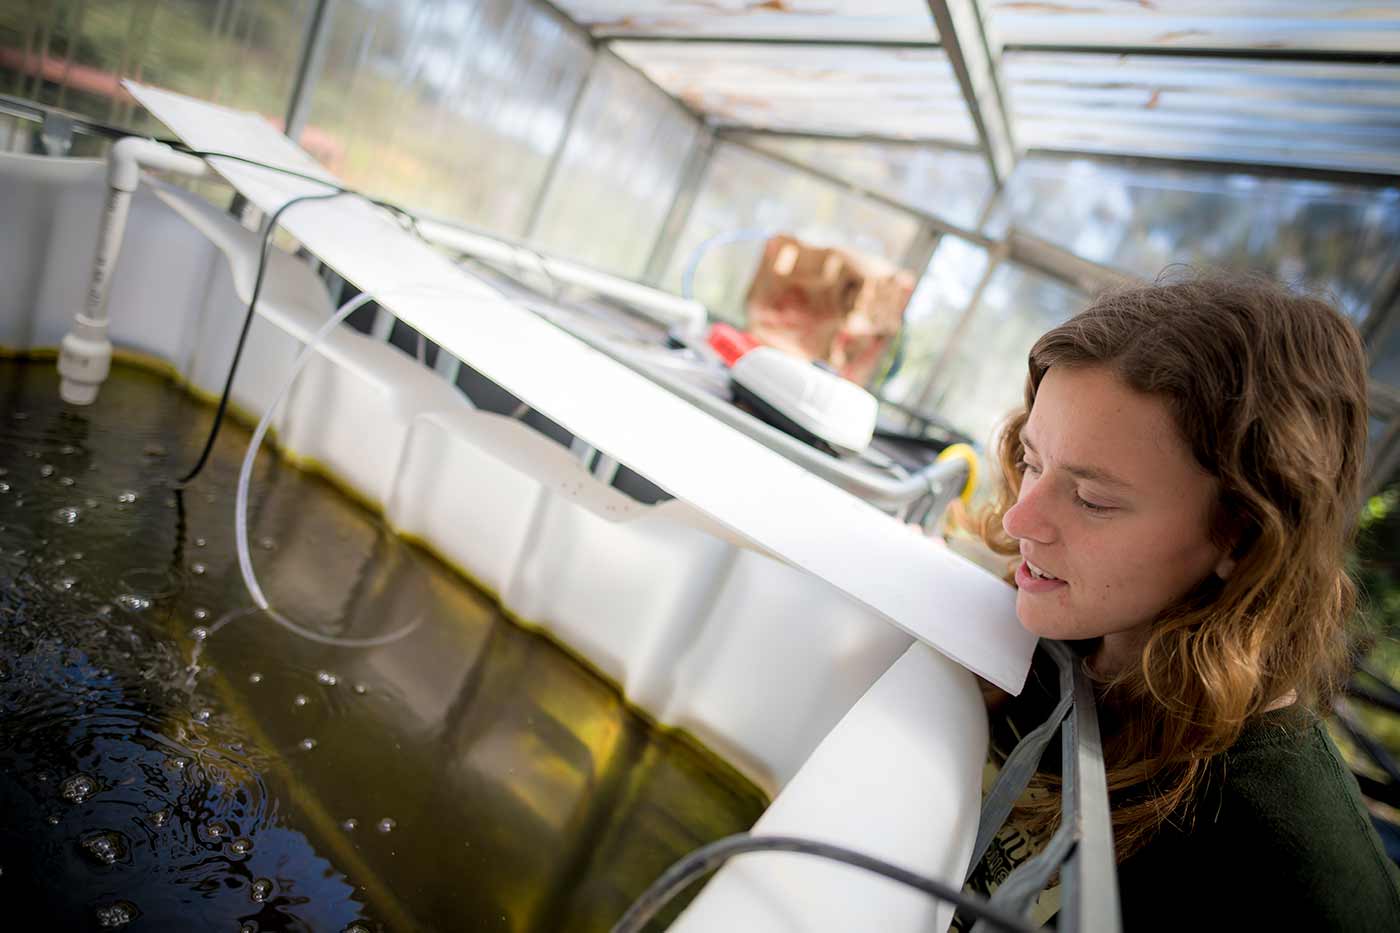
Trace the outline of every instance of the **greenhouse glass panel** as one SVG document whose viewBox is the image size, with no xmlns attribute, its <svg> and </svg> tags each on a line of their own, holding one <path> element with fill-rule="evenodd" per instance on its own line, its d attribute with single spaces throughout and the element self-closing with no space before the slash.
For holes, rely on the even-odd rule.
<svg viewBox="0 0 1400 933">
<path fill-rule="evenodd" d="M 980 443 L 988 443 L 996 426 L 1023 401 L 1029 350 L 1043 333 L 1064 321 L 1087 305 L 1088 296 L 1054 279 L 1009 261 L 995 270 L 982 297 L 968 319 L 941 372 L 934 374 L 931 391 L 920 410 L 935 414 Z"/>
<path fill-rule="evenodd" d="M 876 47 L 773 47 L 751 44 L 648 42 L 619 41 L 609 46 L 667 91 L 718 125 L 851 136 L 869 134 L 895 138 L 937 140 L 965 145 L 975 145 L 977 137 L 947 57 L 940 49 L 883 49 Z"/>
<path fill-rule="evenodd" d="M 975 229 L 994 190 L 986 159 L 978 153 L 921 145 L 835 140 L 819 140 L 746 133 L 743 139 L 751 145 L 818 169 L 962 227 Z"/>
<path fill-rule="evenodd" d="M 585 37 L 536 4 L 502 0 L 481 0 L 468 4 L 439 0 L 393 3 L 344 0 L 336 5 L 324 67 L 316 84 L 307 129 L 299 142 L 348 183 L 428 211 L 512 235 L 522 235 L 554 151 L 561 143 L 569 111 L 594 57 Z"/>
<path fill-rule="evenodd" d="M 1400 69 L 1376 64 L 1283 62 L 1149 56 L 1009 52 L 1003 56 L 1004 75 L 1019 144 L 1024 147 L 1310 167 L 1382 173 L 1400 173 Z"/>
<path fill-rule="evenodd" d="M 983 248 L 956 237 L 946 235 L 941 240 L 905 311 L 902 358 L 903 362 L 882 387 L 880 393 L 884 398 L 915 408 L 935 376 L 937 364 L 957 326 L 970 306 L 978 284 L 985 273 L 989 256 Z"/>
<path fill-rule="evenodd" d="M 919 231 L 919 223 L 908 214 L 881 206 L 839 187 L 796 171 L 743 148 L 722 143 L 716 147 L 705 182 L 679 238 L 661 286 L 679 293 L 684 272 L 698 254 L 703 257 L 697 267 L 694 296 L 718 317 L 740 325 L 744 320 L 743 302 L 768 235 L 783 231 L 818 245 L 846 247 L 885 258 L 897 264 Z M 745 234 L 740 242 L 718 244 L 698 252 L 712 237 Z"/>
<path fill-rule="evenodd" d="M 630 68 L 610 56 L 602 54 L 595 63 L 541 215 L 533 242 L 547 251 L 625 276 L 640 278 L 678 186 L 688 157 L 705 132 L 697 120 Z"/>
<path fill-rule="evenodd" d="M 1027 3 L 1022 0 L 982 0 L 998 39 L 1009 45 L 1042 45 L 1119 47 L 1173 47 L 1221 49 L 1395 52 L 1400 45 L 1400 6 L 1361 0 L 1173 0 L 1169 3 L 1149 3 L 1138 0 L 1099 0 L 1092 4 Z"/>
<path fill-rule="evenodd" d="M 1386 275 L 1400 259 L 1400 188 L 1375 188 L 1320 181 L 1272 178 L 1181 169 L 1133 169 L 1081 159 L 1034 158 L 1023 161 L 1008 185 L 991 230 L 998 233 L 1010 224 L 1057 244 L 1082 257 L 1150 280 L 1176 263 L 1254 270 L 1284 281 L 1326 290 L 1357 322 L 1364 319 Z"/>
<path fill-rule="evenodd" d="M 937 41 L 937 33 L 926 0 L 788 0 L 782 3 L 722 3 L 686 0 L 557 0 L 556 6 L 597 35 L 649 35 L 805 39 L 848 41 Z"/>
<path fill-rule="evenodd" d="M 159 124 L 146 115 L 120 86 L 121 79 L 131 78 L 236 108 L 256 111 L 280 126 L 286 114 L 302 43 L 314 0 L 115 0 L 48 0 L 44 2 L 0 2 L 0 92 L 64 109 L 94 121 L 116 124 L 147 132 L 159 132 Z"/>
</svg>

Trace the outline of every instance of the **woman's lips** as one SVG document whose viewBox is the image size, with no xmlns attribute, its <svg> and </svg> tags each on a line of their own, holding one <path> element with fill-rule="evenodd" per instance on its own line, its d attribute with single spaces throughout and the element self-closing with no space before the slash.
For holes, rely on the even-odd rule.
<svg viewBox="0 0 1400 933">
<path fill-rule="evenodd" d="M 1051 580 L 1044 579 L 1034 576 L 1024 560 L 1016 567 L 1015 578 L 1018 589 L 1031 594 L 1040 594 L 1053 591 L 1068 585 L 1065 581 L 1057 579 Z"/>
</svg>

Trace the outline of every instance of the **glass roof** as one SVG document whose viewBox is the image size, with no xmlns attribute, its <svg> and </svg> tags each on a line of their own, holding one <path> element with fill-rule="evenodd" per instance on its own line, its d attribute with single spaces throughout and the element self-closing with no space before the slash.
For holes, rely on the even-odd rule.
<svg viewBox="0 0 1400 933">
<path fill-rule="evenodd" d="M 1082 0 L 1078 2 L 1036 3 L 1023 0 L 982 0 L 999 41 L 1011 46 L 1176 47 L 1218 49 L 1400 52 L 1400 4 L 1390 0 L 1172 0 L 1154 3 L 1147 0 Z"/>
<path fill-rule="evenodd" d="M 784 46 L 776 50 L 763 44 L 643 42 L 621 41 L 611 44 L 614 51 L 639 68 L 666 91 L 707 116 L 717 125 L 850 136 L 868 134 L 898 138 L 935 139 L 955 144 L 976 145 L 977 137 L 946 55 L 939 49 L 893 49 L 864 46 Z"/>
<path fill-rule="evenodd" d="M 754 2 L 750 0 L 591 0 L 556 0 L 555 5 L 597 36 L 648 35 L 832 40 L 846 42 L 937 42 L 937 33 L 926 0 L 783 0 L 779 2 Z"/>
<path fill-rule="evenodd" d="M 1003 71 L 1018 145 L 1032 148 L 1325 167 L 1400 174 L 1400 68 L 1377 65 L 1118 55 L 1007 52 L 1003 57 Z"/>
<path fill-rule="evenodd" d="M 553 0 L 559 7 L 662 87 L 717 126 L 841 137 L 885 138 L 981 147 L 980 128 L 995 137 L 1006 124 L 1017 150 L 1046 150 L 1308 168 L 1347 173 L 1400 174 L 1400 0 L 978 0 L 984 30 L 958 28 L 962 57 L 972 63 L 981 117 L 976 121 L 938 37 L 931 10 L 940 0 Z M 990 60 L 998 70 L 1002 94 L 993 92 L 978 64 Z"/>
</svg>

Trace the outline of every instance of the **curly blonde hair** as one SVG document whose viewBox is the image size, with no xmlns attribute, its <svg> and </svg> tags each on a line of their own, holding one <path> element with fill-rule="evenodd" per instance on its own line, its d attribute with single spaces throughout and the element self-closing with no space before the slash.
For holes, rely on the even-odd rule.
<svg viewBox="0 0 1400 933">
<path fill-rule="evenodd" d="M 1210 534 L 1237 562 L 1228 579 L 1210 578 L 1154 619 L 1139 663 L 1101 683 L 1107 769 L 1119 859 L 1137 850 L 1166 820 L 1190 820 L 1192 799 L 1208 777 L 1210 761 L 1234 743 L 1246 721 L 1289 692 L 1308 707 L 1322 711 L 1350 668 L 1356 591 L 1344 565 L 1358 507 L 1368 424 L 1365 353 L 1355 328 L 1328 303 L 1255 278 L 1214 274 L 1107 293 L 1078 315 L 1042 336 L 1030 351 L 1024 406 L 1005 424 L 997 452 L 1005 483 L 978 523 L 984 541 L 999 553 L 1014 555 L 1017 547 L 1000 522 L 1019 494 L 1024 451 L 1020 436 L 1045 373 L 1053 367 L 1108 367 L 1134 390 L 1163 400 L 1197 462 L 1220 482 Z M 1033 823 L 1054 824 L 1059 794 L 1042 794 L 1021 809 Z M 1041 774 L 1036 783 L 1053 787 L 1055 779 Z"/>
</svg>

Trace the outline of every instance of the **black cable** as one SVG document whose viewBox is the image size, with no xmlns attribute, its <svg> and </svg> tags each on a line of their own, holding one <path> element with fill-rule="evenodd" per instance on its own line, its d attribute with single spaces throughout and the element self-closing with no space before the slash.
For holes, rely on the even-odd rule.
<svg viewBox="0 0 1400 933">
<path fill-rule="evenodd" d="M 611 933 L 638 933 L 678 893 L 697 878 L 716 868 L 733 856 L 755 851 L 781 851 L 813 855 L 858 867 L 914 888 L 936 898 L 953 903 L 962 911 L 986 922 L 994 928 L 1015 933 L 1034 933 L 1034 928 L 1024 920 L 976 895 L 969 895 L 946 883 L 925 877 L 871 856 L 828 843 L 786 836 L 756 836 L 741 832 L 697 849 L 668 868 L 633 904 L 612 928 Z"/>
<path fill-rule="evenodd" d="M 256 306 L 265 277 L 272 236 L 283 213 L 295 204 L 315 200 L 326 200 L 354 193 L 344 189 L 340 189 L 326 193 L 305 195 L 292 198 L 283 204 L 271 215 L 261 238 L 258 265 L 253 288 L 229 370 L 212 425 L 203 449 L 197 461 L 187 474 L 177 482 L 181 486 L 188 484 L 202 471 L 211 453 L 227 409 L 233 383 L 255 312 Z"/>
</svg>

